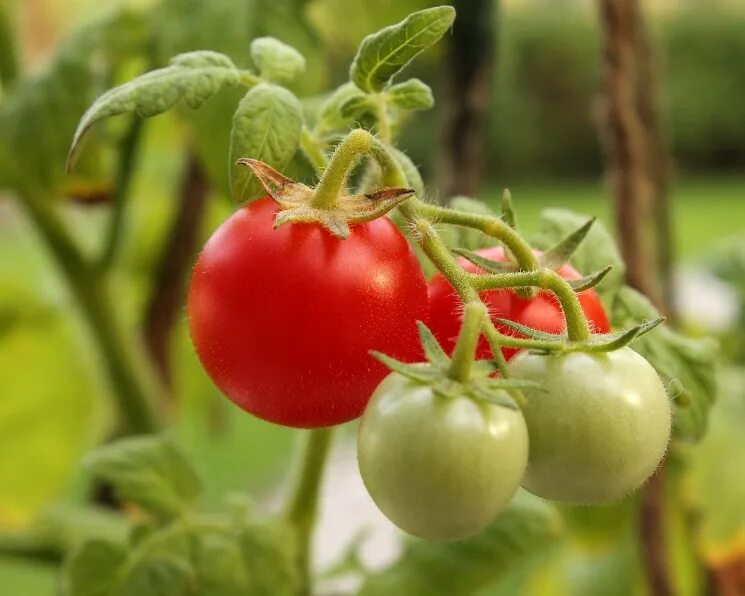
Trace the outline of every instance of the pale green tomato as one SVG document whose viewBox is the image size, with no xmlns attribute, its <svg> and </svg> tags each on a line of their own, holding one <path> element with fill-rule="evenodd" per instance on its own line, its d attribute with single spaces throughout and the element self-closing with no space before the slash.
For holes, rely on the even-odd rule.
<svg viewBox="0 0 745 596">
<path fill-rule="evenodd" d="M 459 539 L 477 533 L 497 517 L 518 489 L 524 473 L 528 451 L 528 437 L 525 422 L 519 411 L 465 397 L 445 397 L 434 393 L 431 387 L 392 373 L 382 381 L 374 393 L 363 415 L 358 437 L 358 457 L 361 476 L 371 496 L 383 513 L 402 530 L 427 540 L 442 541 Z"/>
<path fill-rule="evenodd" d="M 523 352 L 511 361 L 510 368 L 515 378 L 536 381 L 546 390 L 525 390 L 527 402 L 523 409 L 530 438 L 530 456 L 523 486 L 538 497 L 580 504 L 598 504 L 619 500 L 639 488 L 658 467 L 666 452 L 671 430 L 671 406 L 661 379 L 653 367 L 640 355 L 627 347 L 608 353 L 571 353 L 560 355 L 540 355 Z"/>
</svg>

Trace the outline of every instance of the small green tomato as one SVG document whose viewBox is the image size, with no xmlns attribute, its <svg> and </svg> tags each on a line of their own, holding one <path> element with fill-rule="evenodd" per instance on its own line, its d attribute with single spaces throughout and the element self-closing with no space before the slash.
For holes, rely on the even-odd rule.
<svg viewBox="0 0 745 596">
<path fill-rule="evenodd" d="M 542 498 L 579 504 L 596 504 L 617 501 L 639 488 L 655 471 L 665 454 L 671 432 L 671 406 L 661 379 L 653 367 L 641 355 L 625 347 L 609 353 L 571 353 L 560 355 L 540 355 L 523 352 L 510 362 L 513 378 L 538 382 L 545 390 L 526 389 L 527 404 L 523 408 L 530 438 L 529 460 L 523 487 Z"/>
<path fill-rule="evenodd" d="M 431 541 L 455 540 L 477 533 L 494 520 L 512 498 L 523 478 L 528 454 L 528 437 L 525 422 L 519 411 L 461 395 L 447 396 L 435 392 L 432 386 L 411 380 L 397 373 L 392 373 L 383 380 L 374 393 L 363 415 L 358 437 L 358 457 L 361 476 L 372 498 L 387 517 L 404 531 Z"/>
</svg>

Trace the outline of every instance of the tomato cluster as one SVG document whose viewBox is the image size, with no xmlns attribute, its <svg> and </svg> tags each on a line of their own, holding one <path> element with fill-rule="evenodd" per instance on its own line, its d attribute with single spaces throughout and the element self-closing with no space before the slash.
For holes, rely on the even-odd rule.
<svg viewBox="0 0 745 596">
<path fill-rule="evenodd" d="M 462 325 L 462 303 L 441 273 L 427 283 L 407 239 L 387 217 L 352 225 L 349 237 L 341 240 L 318 223 L 295 223 L 274 228 L 278 206 L 267 196 L 237 211 L 209 239 L 194 268 L 188 298 L 189 329 L 199 358 L 216 385 L 240 407 L 265 420 L 293 427 L 312 428 L 339 424 L 363 415 L 357 442 L 360 473 L 373 499 L 392 521 L 407 532 L 431 540 L 454 540 L 477 532 L 494 519 L 521 485 L 539 497 L 575 503 L 600 503 L 621 499 L 644 483 L 663 459 L 670 434 L 671 410 L 663 384 L 650 363 L 627 347 L 611 352 L 531 353 L 505 349 L 512 378 L 528 382 L 520 409 L 483 396 L 496 381 L 493 368 L 475 381 L 448 378 L 434 360 L 410 367 L 411 375 L 390 371 L 369 354 L 373 349 L 405 363 L 424 361 L 416 321 L 426 322 L 443 348 L 437 359 L 448 361 Z M 561 308 L 553 295 L 543 291 L 528 299 L 510 290 L 489 290 L 480 295 L 493 318 L 508 319 L 542 331 L 559 334 L 566 326 Z M 580 303 L 594 333 L 607 333 L 611 327 L 598 295 L 589 289 L 579 294 Z M 487 248 L 479 254 L 492 260 L 508 261 L 502 248 Z M 483 337 L 476 346 L 476 358 L 486 360 L 492 355 Z M 566 264 L 557 272 L 569 281 L 582 276 Z M 481 271 L 464 259 L 459 264 L 469 272 Z"/>
</svg>

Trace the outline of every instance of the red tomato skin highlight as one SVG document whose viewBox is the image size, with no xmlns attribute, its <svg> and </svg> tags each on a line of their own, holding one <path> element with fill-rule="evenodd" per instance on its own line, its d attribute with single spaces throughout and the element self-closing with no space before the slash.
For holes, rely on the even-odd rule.
<svg viewBox="0 0 745 596">
<path fill-rule="evenodd" d="M 188 295 L 189 329 L 198 357 L 214 383 L 239 407 L 263 419 L 287 426 L 309 428 L 334 425 L 359 417 L 376 386 L 390 371 L 368 354 L 370 350 L 379 350 L 405 362 L 422 359 L 416 320 L 428 321 L 427 281 L 405 237 L 387 217 L 352 226 L 349 238 L 339 239 L 318 224 L 286 224 L 273 229 L 278 206 L 267 196 L 238 210 L 216 230 L 202 251 L 193 270 Z"/>
<path fill-rule="evenodd" d="M 509 289 L 497 289 L 480 292 L 480 296 L 488 306 L 492 320 L 499 318 L 508 319 L 539 330 L 551 333 L 562 333 L 565 329 L 565 323 L 559 302 L 553 294 L 542 290 L 534 299 L 525 299 Z M 452 353 L 462 322 L 462 302 L 446 278 L 439 271 L 429 282 L 428 287 L 430 302 L 430 327 L 447 352 Z M 578 294 L 581 305 L 594 333 L 607 333 L 611 329 L 605 309 L 597 293 L 591 288 Z M 506 262 L 507 258 L 502 247 L 491 247 L 475 251 L 480 255 L 495 261 Z M 485 338 L 481 336 L 477 348 L 477 358 L 490 360 L 492 352 Z M 576 280 L 583 276 L 566 263 L 556 271 L 567 280 Z M 458 264 L 467 271 L 473 273 L 483 273 L 482 269 L 461 257 Z M 503 346 L 502 351 L 507 361 L 520 350 Z M 523 337 L 519 333 L 498 324 L 498 328 L 503 334 Z"/>
</svg>

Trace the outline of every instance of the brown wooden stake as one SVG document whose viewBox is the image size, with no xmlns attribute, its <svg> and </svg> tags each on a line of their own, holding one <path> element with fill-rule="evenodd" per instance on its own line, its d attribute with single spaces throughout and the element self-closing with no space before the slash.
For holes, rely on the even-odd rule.
<svg viewBox="0 0 745 596">
<path fill-rule="evenodd" d="M 447 61 L 449 92 L 446 102 L 442 133 L 443 141 L 443 153 L 440 157 L 441 164 L 439 186 L 445 192 L 444 199 L 460 194 L 475 196 L 482 182 L 485 159 L 487 116 L 491 99 L 492 76 L 496 43 L 496 14 L 498 1 L 492 0 L 456 0 L 453 4 L 458 14 L 452 34 L 448 40 Z"/>
<path fill-rule="evenodd" d="M 190 154 L 181 181 L 177 211 L 172 228 L 157 264 L 151 295 L 147 308 L 144 327 L 144 338 L 147 349 L 167 389 L 172 389 L 171 344 L 173 329 L 183 309 L 186 278 L 191 268 L 198 246 L 199 228 L 202 221 L 209 189 L 208 181 L 202 166 L 196 156 Z"/>
<path fill-rule="evenodd" d="M 664 219 L 664 258 L 670 259 L 669 214 L 667 210 L 667 163 L 661 138 L 658 115 L 654 98 L 653 73 L 649 57 L 649 48 L 642 25 L 642 17 L 637 0 L 599 0 L 604 49 L 604 94 L 605 110 L 604 143 L 606 151 L 607 172 L 611 185 L 621 251 L 627 266 L 627 283 L 646 295 L 663 311 L 667 311 L 659 281 L 656 250 L 651 238 L 649 223 L 654 214 Z M 645 487 L 642 497 L 639 525 L 640 538 L 650 590 L 654 596 L 673 596 L 675 592 L 668 559 L 665 500 L 666 477 L 664 468 L 660 468 Z"/>
</svg>

